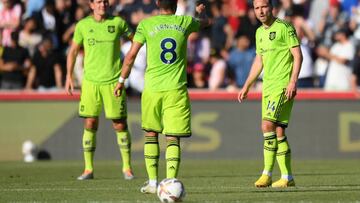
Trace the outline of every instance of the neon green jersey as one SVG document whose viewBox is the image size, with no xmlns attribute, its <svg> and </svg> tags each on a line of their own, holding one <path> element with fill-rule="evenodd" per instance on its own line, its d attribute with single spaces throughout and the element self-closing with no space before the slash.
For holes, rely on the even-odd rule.
<svg viewBox="0 0 360 203">
<path fill-rule="evenodd" d="M 265 29 L 264 26 L 259 27 L 256 32 L 256 51 L 262 58 L 264 75 L 263 78 L 263 92 L 268 93 L 274 89 L 279 90 L 286 88 L 290 80 L 293 66 L 293 57 L 290 51 L 290 49 L 294 47 L 299 46 L 299 41 L 296 34 L 294 27 L 290 24 L 280 19 L 276 19 L 270 27 Z"/>
<path fill-rule="evenodd" d="M 118 17 L 109 16 L 103 22 L 97 22 L 92 16 L 88 16 L 77 23 L 74 34 L 73 41 L 79 45 L 83 45 L 85 53 L 84 62 L 84 78 L 91 82 L 101 84 L 108 84 L 114 82 L 119 78 L 121 69 L 120 54 L 120 38 L 124 33 L 128 36 L 131 34 L 125 21 Z"/>
<path fill-rule="evenodd" d="M 133 40 L 142 44 L 146 43 L 147 47 L 147 67 L 145 75 L 145 89 L 149 89 L 153 91 L 166 91 L 180 88 L 187 83 L 186 72 L 187 58 L 186 60 L 187 43 L 187 39 L 190 33 L 198 31 L 200 27 L 200 22 L 189 16 L 163 15 L 158 15 L 142 20 L 139 24 Z"/>
</svg>

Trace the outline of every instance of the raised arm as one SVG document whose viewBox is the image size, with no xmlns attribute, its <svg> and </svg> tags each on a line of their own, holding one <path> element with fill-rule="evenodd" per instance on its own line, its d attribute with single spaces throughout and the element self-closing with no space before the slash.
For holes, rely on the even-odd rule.
<svg viewBox="0 0 360 203">
<path fill-rule="evenodd" d="M 65 85 L 65 89 L 69 95 L 72 95 L 73 89 L 74 91 L 73 82 L 73 76 L 72 76 L 77 55 L 79 51 L 81 46 L 77 44 L 73 41 L 71 44 L 67 57 L 67 62 L 66 64 L 67 68 L 66 81 Z"/>
<path fill-rule="evenodd" d="M 261 72 L 263 68 L 262 63 L 262 59 L 261 55 L 257 54 L 254 60 L 248 77 L 243 87 L 239 93 L 238 94 L 238 100 L 240 103 L 245 99 L 246 99 L 248 92 L 253 83 L 256 81 Z"/>
<path fill-rule="evenodd" d="M 123 87 L 124 89 L 124 84 L 126 77 L 127 79 L 130 73 L 136 57 L 139 51 L 143 44 L 133 41 L 130 50 L 126 56 L 125 57 L 122 67 L 121 75 L 117 84 L 114 90 L 114 95 L 118 97 L 121 96 L 122 92 Z"/>
<path fill-rule="evenodd" d="M 200 2 L 199 5 L 198 3 L 195 9 L 196 13 L 195 14 L 196 18 L 198 19 L 200 23 L 200 27 L 202 28 L 206 27 L 210 25 L 210 19 L 209 21 L 207 14 L 206 16 L 205 6 L 204 4 Z"/>
</svg>

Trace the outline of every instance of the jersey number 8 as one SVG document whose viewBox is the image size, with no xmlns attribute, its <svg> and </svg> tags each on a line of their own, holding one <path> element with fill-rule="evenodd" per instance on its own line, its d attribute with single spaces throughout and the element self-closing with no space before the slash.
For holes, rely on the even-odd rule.
<svg viewBox="0 0 360 203">
<path fill-rule="evenodd" d="M 175 51 L 176 47 L 176 42 L 174 39 L 170 38 L 166 38 L 161 41 L 161 47 L 162 51 L 160 55 L 160 58 L 162 62 L 166 64 L 170 64 L 174 63 L 177 57 L 177 55 Z M 170 47 L 166 47 L 166 44 L 170 44 L 171 45 Z"/>
</svg>

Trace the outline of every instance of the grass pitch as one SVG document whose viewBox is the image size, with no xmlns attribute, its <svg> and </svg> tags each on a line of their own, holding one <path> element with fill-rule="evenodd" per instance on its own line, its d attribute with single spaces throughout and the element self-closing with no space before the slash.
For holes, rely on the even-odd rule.
<svg viewBox="0 0 360 203">
<path fill-rule="evenodd" d="M 259 189 L 254 187 L 253 184 L 260 174 L 262 167 L 262 161 L 226 160 L 188 160 L 184 159 L 181 166 L 179 178 L 185 185 L 187 195 L 183 202 L 204 202 L 208 203 L 233 202 L 312 202 L 353 202 L 360 203 L 360 160 L 330 160 L 306 161 L 294 160 L 293 167 L 297 187 L 282 189 L 265 188 Z M 159 202 L 157 195 L 144 195 L 139 192 L 140 187 L 147 178 L 143 161 L 134 161 L 134 171 L 137 178 L 131 181 L 124 181 L 118 161 L 95 161 L 95 179 L 88 181 L 77 181 L 76 177 L 82 172 L 83 166 L 82 161 L 50 161 L 48 162 L 37 162 L 29 164 L 18 162 L 0 162 L 0 202 L 61 202 L 65 203 L 72 202 L 108 203 L 117 202 L 129 202 L 133 203 L 148 202 Z M 164 178 L 164 162 L 161 162 L 159 174 L 160 178 Z M 275 180 L 280 176 L 276 167 L 274 175 Z"/>
</svg>

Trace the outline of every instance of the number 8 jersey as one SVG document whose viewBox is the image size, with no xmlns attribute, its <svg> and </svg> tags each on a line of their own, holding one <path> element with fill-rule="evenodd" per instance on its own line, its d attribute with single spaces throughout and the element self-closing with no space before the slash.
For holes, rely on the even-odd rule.
<svg viewBox="0 0 360 203">
<path fill-rule="evenodd" d="M 187 84 L 186 72 L 187 60 L 186 54 L 187 50 L 187 37 L 193 32 L 199 31 L 200 25 L 199 21 L 190 16 L 162 15 L 158 15 L 143 20 L 139 23 L 133 41 L 143 44 L 146 43 L 147 51 L 147 67 L 145 75 L 145 88 L 154 91 L 165 91 L 178 89 Z"/>
</svg>

